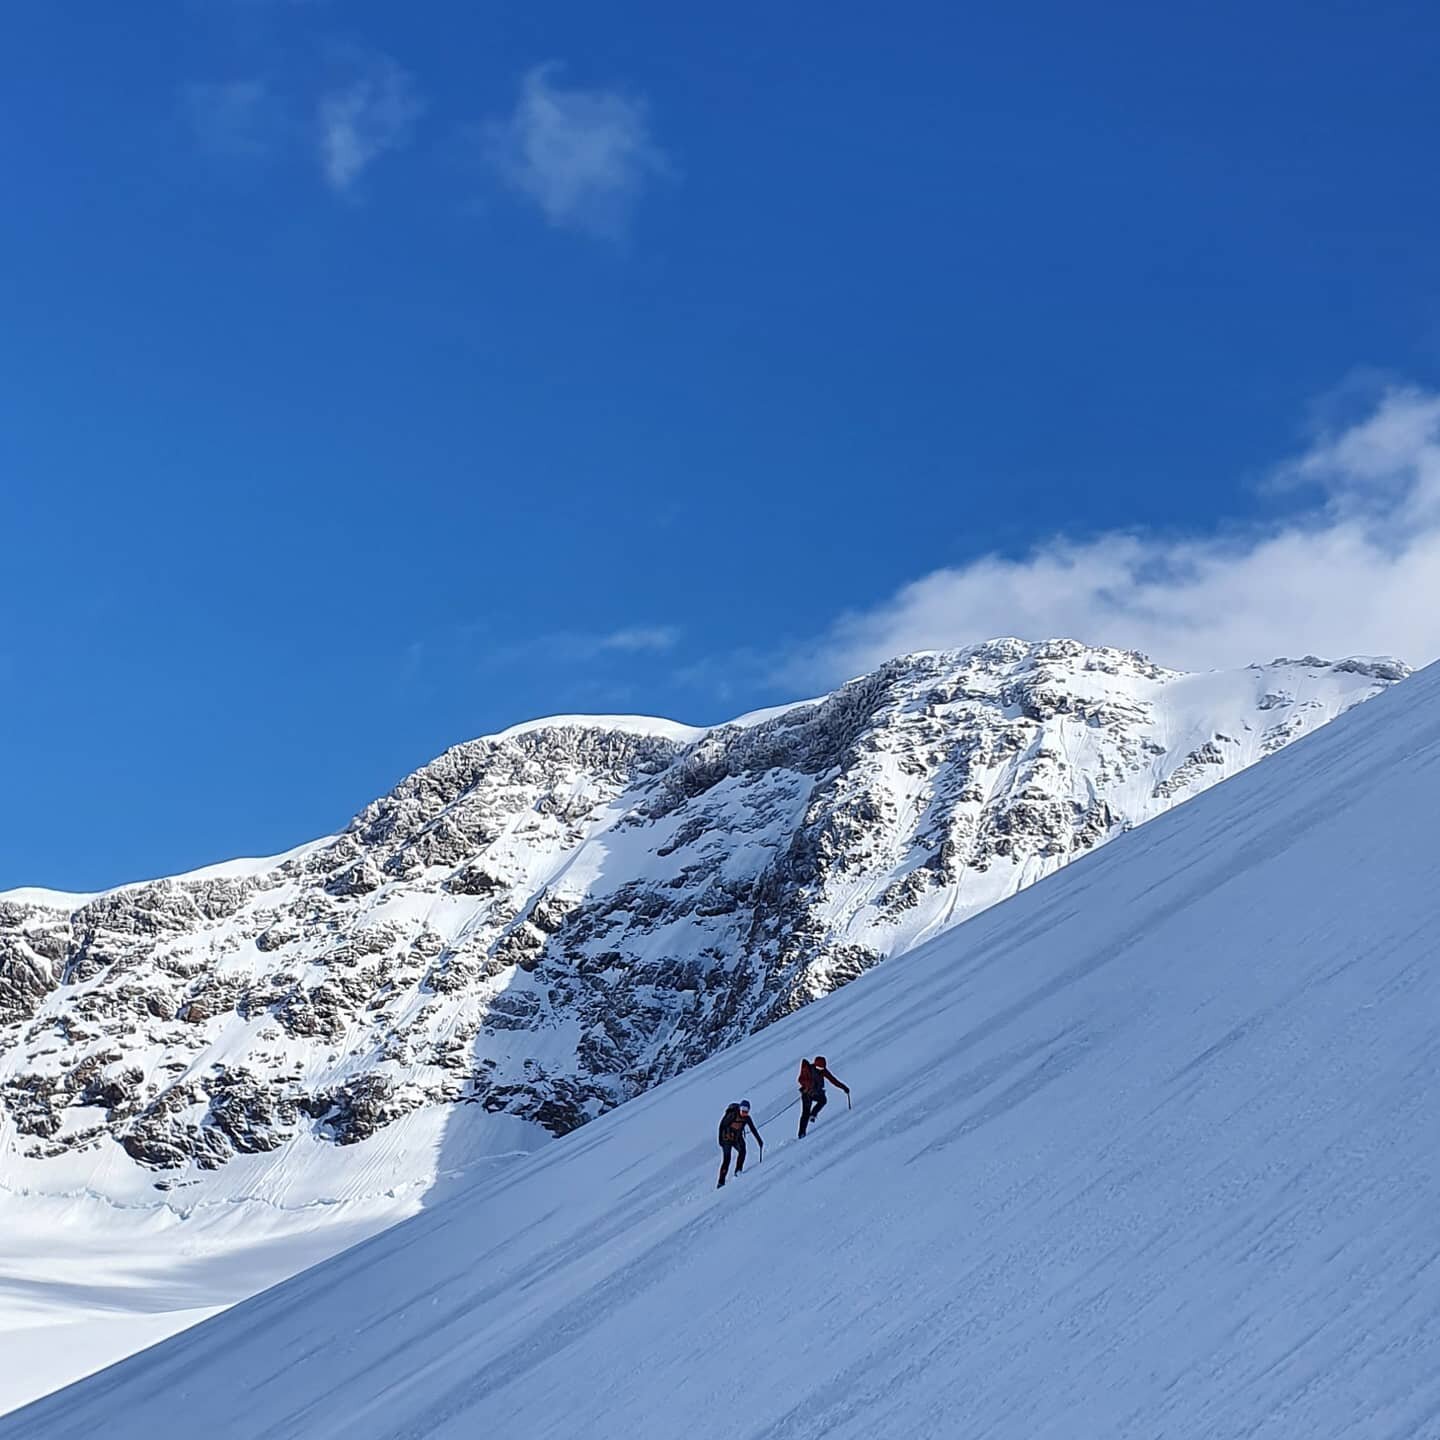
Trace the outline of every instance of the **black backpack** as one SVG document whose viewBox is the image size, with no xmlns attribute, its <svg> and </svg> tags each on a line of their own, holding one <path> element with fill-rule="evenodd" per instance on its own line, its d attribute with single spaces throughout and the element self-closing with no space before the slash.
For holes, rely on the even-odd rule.
<svg viewBox="0 0 1440 1440">
<path fill-rule="evenodd" d="M 740 1108 L 738 1103 L 731 1103 L 726 1110 L 719 1125 L 719 1139 L 722 1144 L 728 1141 L 733 1142 L 738 1134 L 743 1134 L 743 1125 L 737 1125 L 740 1115 Z"/>
</svg>

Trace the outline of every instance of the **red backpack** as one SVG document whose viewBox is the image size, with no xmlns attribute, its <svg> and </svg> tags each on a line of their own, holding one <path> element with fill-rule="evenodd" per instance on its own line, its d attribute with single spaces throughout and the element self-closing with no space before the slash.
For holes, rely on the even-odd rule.
<svg viewBox="0 0 1440 1440">
<path fill-rule="evenodd" d="M 808 1058 L 801 1061 L 798 1078 L 798 1084 L 802 1093 L 809 1094 L 815 1087 L 816 1079 L 813 1066 Z"/>
</svg>

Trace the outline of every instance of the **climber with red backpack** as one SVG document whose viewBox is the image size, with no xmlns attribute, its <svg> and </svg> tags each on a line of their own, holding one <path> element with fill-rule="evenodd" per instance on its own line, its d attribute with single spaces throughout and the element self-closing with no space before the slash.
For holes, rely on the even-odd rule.
<svg viewBox="0 0 1440 1440">
<path fill-rule="evenodd" d="M 825 1083 L 828 1079 L 849 1097 L 849 1088 L 829 1071 L 824 1055 L 817 1055 L 814 1060 L 802 1059 L 798 1079 L 802 1109 L 799 1127 L 798 1138 L 804 1138 L 810 1123 L 816 1118 L 827 1102 Z"/>
<path fill-rule="evenodd" d="M 735 1172 L 737 1176 L 743 1172 L 746 1156 L 746 1130 L 753 1134 L 763 1153 L 764 1142 L 750 1115 L 750 1105 L 748 1099 L 728 1105 L 720 1122 L 718 1136 L 722 1151 L 722 1163 L 716 1188 L 725 1186 L 733 1149 L 736 1160 Z"/>
</svg>

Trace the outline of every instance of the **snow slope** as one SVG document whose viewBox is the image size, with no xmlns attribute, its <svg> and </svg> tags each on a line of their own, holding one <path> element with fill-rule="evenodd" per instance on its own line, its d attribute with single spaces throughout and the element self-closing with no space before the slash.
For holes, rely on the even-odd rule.
<svg viewBox="0 0 1440 1440">
<path fill-rule="evenodd" d="M 109 1189 L 0 1189 L 0 1414 L 56 1390 L 357 1243 L 436 1202 L 465 1177 L 504 1166 L 542 1142 L 545 1133 L 523 1121 L 466 1108 L 450 1113 L 436 1109 L 416 1113 L 363 1146 L 340 1148 L 312 1139 L 279 1155 L 245 1156 L 205 1184 L 183 1182 L 159 1194 L 117 1155 L 110 1156 Z"/>
<path fill-rule="evenodd" d="M 1440 1435 L 1440 974 L 1434 817 L 1440 802 L 1440 667 L 1001 905 L 387 1232 L 117 1367 L 0 1421 L 0 1440 L 180 1437 L 417 1440 L 421 1437 L 834 1440 L 983 1435 L 992 1439 L 1419 1440 Z M 721 1192 L 713 1188 L 715 1122 L 725 1102 L 748 1093 L 762 1117 L 788 1103 L 797 1057 L 820 1047 L 856 1093 L 853 1113 L 834 1103 L 809 1139 L 788 1141 L 793 1110 L 769 1125 L 769 1156 Z"/>
</svg>

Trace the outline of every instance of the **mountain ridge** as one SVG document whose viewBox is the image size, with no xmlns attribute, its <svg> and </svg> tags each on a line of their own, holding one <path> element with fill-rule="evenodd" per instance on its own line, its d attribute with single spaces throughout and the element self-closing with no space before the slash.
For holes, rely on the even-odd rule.
<svg viewBox="0 0 1440 1440">
<path fill-rule="evenodd" d="M 305 1134 L 343 1145 L 362 1141 L 421 1107 L 467 1101 L 561 1134 L 949 926 L 1305 733 L 1404 676 L 1407 667 L 1387 658 L 1305 659 L 1197 676 L 1166 669 L 1136 652 L 1009 638 L 899 658 L 825 696 L 702 728 L 646 717 L 548 717 L 451 747 L 361 810 L 345 830 L 273 858 L 231 862 L 77 898 L 36 890 L 0 894 L 0 1150 L 36 1184 L 35 1164 L 120 1150 L 157 1183 L 281 1148 Z M 107 1161 L 95 1189 L 114 1189 L 115 1164 Z"/>
</svg>

